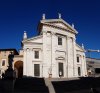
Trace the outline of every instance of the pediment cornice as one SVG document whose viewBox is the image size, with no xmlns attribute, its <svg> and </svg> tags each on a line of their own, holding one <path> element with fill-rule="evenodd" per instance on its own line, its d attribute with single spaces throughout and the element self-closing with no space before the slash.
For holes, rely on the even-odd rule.
<svg viewBox="0 0 100 93">
<path fill-rule="evenodd" d="M 66 31 L 70 31 L 69 32 L 77 34 L 78 33 L 76 33 L 73 31 L 67 28 L 59 27 L 61 26 L 56 26 L 49 24 L 44 23 L 44 25 L 54 28 Z"/>
<path fill-rule="evenodd" d="M 49 26 L 55 28 L 60 29 L 71 32 L 72 33 L 77 34 L 78 33 L 75 29 L 62 19 L 49 19 L 51 20 L 47 19 L 49 20 L 41 20 L 40 22 L 44 25 Z M 63 25 L 61 26 L 56 24 L 59 24 L 58 23 Z"/>
<path fill-rule="evenodd" d="M 24 42 L 24 44 L 27 44 L 36 45 L 39 44 L 37 45 L 42 45 L 44 43 L 32 42 Z"/>
<path fill-rule="evenodd" d="M 44 36 L 40 35 L 38 36 L 37 36 L 30 38 L 23 40 L 22 43 L 28 42 L 27 43 L 29 42 L 30 43 L 33 43 L 30 41 L 38 39 L 43 37 Z"/>
<path fill-rule="evenodd" d="M 77 44 L 76 43 L 76 47 L 80 48 L 78 49 L 76 49 L 76 51 L 85 52 L 85 48 L 84 50 L 82 47 Z"/>
</svg>

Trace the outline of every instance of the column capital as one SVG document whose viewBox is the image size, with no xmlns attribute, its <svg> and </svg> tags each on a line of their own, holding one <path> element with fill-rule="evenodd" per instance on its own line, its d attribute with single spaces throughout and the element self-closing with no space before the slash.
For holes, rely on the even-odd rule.
<svg viewBox="0 0 100 93">
<path fill-rule="evenodd" d="M 67 38 L 68 40 L 72 38 L 72 37 L 67 36 Z"/>
<path fill-rule="evenodd" d="M 72 38 L 74 42 L 75 40 L 76 42 L 76 38 Z"/>
<path fill-rule="evenodd" d="M 48 32 L 43 30 L 43 32 L 42 30 L 43 34 L 46 34 Z"/>
<path fill-rule="evenodd" d="M 23 51 L 26 51 L 26 48 L 23 48 Z"/>
<path fill-rule="evenodd" d="M 56 35 L 56 33 L 55 32 L 51 32 L 52 35 Z"/>
</svg>

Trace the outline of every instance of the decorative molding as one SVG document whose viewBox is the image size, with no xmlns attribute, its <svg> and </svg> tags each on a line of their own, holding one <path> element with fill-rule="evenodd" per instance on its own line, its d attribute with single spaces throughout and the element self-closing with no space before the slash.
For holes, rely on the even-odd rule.
<svg viewBox="0 0 100 93">
<path fill-rule="evenodd" d="M 32 51 L 36 50 L 40 50 L 39 51 L 43 49 L 40 48 L 32 48 Z"/>
<path fill-rule="evenodd" d="M 35 39 L 42 38 L 43 36 L 44 35 L 41 35 L 37 36 L 30 38 L 23 40 L 22 43 L 25 43 Z"/>
<path fill-rule="evenodd" d="M 70 40 L 72 37 L 67 36 L 67 40 Z"/>
<path fill-rule="evenodd" d="M 67 22 L 62 19 L 51 19 L 49 20 L 41 20 L 41 23 L 61 23 L 72 30 L 75 30 L 77 32 L 73 27 L 72 29 L 72 26 L 67 23 Z"/>
<path fill-rule="evenodd" d="M 52 35 L 56 35 L 56 33 L 55 32 L 51 32 Z"/>
<path fill-rule="evenodd" d="M 57 33 L 54 34 L 57 36 L 66 37 L 66 35 Z"/>
<path fill-rule="evenodd" d="M 43 30 L 42 29 L 43 35 L 47 35 L 47 31 Z"/>
<path fill-rule="evenodd" d="M 74 33 L 75 35 L 75 32 L 69 29 L 63 28 L 60 26 L 56 26 L 49 24 L 44 23 L 43 25 L 50 27 L 57 29 L 58 29 L 70 32 L 70 33 Z"/>
<path fill-rule="evenodd" d="M 65 60 L 65 58 L 61 56 L 54 59 L 58 60 Z"/>
<path fill-rule="evenodd" d="M 32 60 L 32 62 L 41 62 L 43 61 L 39 59 L 37 60 L 33 59 L 35 60 Z"/>
<path fill-rule="evenodd" d="M 66 51 L 56 50 L 56 52 L 64 52 L 66 55 Z"/>
<path fill-rule="evenodd" d="M 27 44 L 36 45 L 34 44 L 38 45 L 42 45 L 44 43 L 32 42 L 26 42 L 23 44 Z"/>
</svg>

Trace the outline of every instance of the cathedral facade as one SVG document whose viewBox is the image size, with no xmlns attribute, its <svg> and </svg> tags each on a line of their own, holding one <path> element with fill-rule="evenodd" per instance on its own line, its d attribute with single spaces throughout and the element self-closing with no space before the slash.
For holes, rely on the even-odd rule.
<svg viewBox="0 0 100 93">
<path fill-rule="evenodd" d="M 82 77 L 87 75 L 86 64 L 85 53 L 84 46 L 79 46 L 76 42 L 76 34 L 78 33 L 74 27 L 74 25 L 70 25 L 62 19 L 60 13 L 58 19 L 45 19 L 45 15 L 44 13 L 41 21 L 40 19 L 40 22 L 38 26 L 39 35 L 31 38 L 27 38 L 27 34 L 25 31 L 24 34 L 22 43 L 23 45 L 23 75 L 26 76 L 38 77 L 42 77 L 49 78 L 47 77 L 57 78 L 61 77 L 63 78 Z"/>
</svg>

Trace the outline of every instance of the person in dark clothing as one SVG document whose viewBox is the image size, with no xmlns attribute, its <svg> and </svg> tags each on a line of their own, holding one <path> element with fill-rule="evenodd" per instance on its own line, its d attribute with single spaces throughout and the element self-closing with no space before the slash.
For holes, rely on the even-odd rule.
<svg viewBox="0 0 100 93">
<path fill-rule="evenodd" d="M 3 79 L 5 74 L 3 73 L 2 73 L 2 77 Z"/>
</svg>

